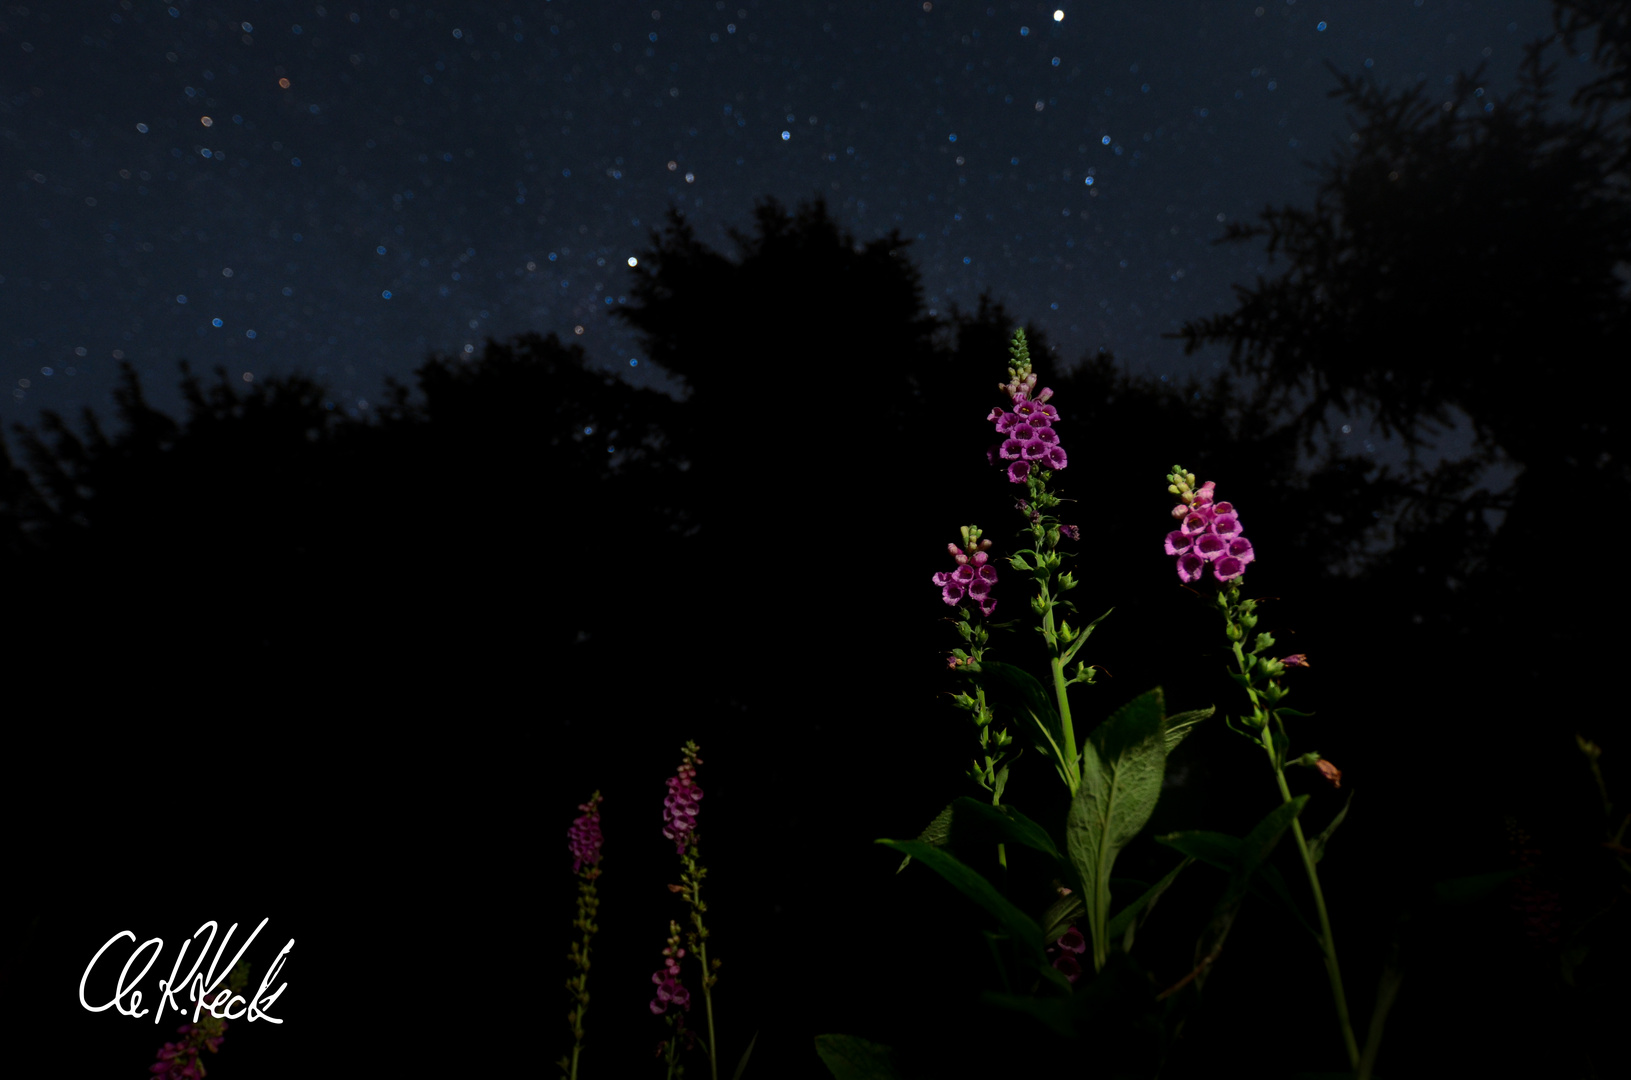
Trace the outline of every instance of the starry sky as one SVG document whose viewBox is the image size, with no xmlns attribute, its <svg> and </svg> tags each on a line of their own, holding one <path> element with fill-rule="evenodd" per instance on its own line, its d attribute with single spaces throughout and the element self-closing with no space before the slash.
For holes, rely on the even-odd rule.
<svg viewBox="0 0 1631 1080">
<path fill-rule="evenodd" d="M 735 254 L 725 228 L 749 229 L 755 199 L 773 195 L 789 208 L 818 195 L 861 242 L 900 229 L 934 311 L 973 307 L 984 289 L 1045 331 L 1068 363 L 1103 345 L 1134 370 L 1176 378 L 1217 364 L 1222 351 L 1189 357 L 1161 332 L 1233 306 L 1232 286 L 1273 270 L 1259 244 L 1212 245 L 1224 226 L 1273 204 L 1312 205 L 1314 170 L 1352 132 L 1325 61 L 1393 87 L 1445 84 L 1484 61 L 1491 93 L 1510 90 L 1525 43 L 1551 31 L 1545 0 L 1164 0 L 1154 4 L 937 0 L 824 3 L 750 0 L 532 0 L 510 4 L 120 2 L 0 5 L 0 382 L 0 423 L 35 422 L 43 408 L 76 420 L 86 404 L 108 419 L 121 358 L 135 363 L 152 403 L 181 418 L 177 357 L 211 383 L 216 364 L 244 383 L 299 371 L 330 386 L 336 408 L 360 417 L 391 374 L 405 383 L 430 352 L 478 355 L 487 339 L 555 331 L 634 384 L 679 391 L 609 311 L 628 300 L 629 266 L 675 204 L 711 248 Z M 1574 57 L 1562 69 L 1560 101 L 1592 71 Z"/>
</svg>

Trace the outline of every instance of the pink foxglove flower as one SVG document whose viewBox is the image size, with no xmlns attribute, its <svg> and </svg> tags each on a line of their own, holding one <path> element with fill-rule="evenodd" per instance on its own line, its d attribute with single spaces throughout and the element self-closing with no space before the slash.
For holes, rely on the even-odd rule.
<svg viewBox="0 0 1631 1080">
<path fill-rule="evenodd" d="M 1057 950 L 1057 955 L 1053 958 L 1052 966 L 1063 973 L 1073 985 L 1083 973 L 1077 958 L 1086 951 L 1087 945 L 1085 938 L 1077 928 L 1072 926 L 1049 949 L 1050 953 Z"/>
<path fill-rule="evenodd" d="M 1173 512 L 1179 519 L 1179 528 L 1166 534 L 1164 546 L 1166 554 L 1177 557 L 1177 571 L 1181 581 L 1188 584 L 1199 580 L 1209 566 L 1217 581 L 1226 582 L 1241 577 L 1247 564 L 1256 560 L 1251 542 L 1243 536 L 1240 519 L 1231 503 L 1215 501 L 1215 483 L 1209 480 L 1198 489 L 1192 489 L 1193 475 L 1176 470 L 1168 478 L 1173 481 L 1169 490 L 1184 500 Z"/>
<path fill-rule="evenodd" d="M 987 417 L 1003 440 L 996 454 L 1009 463 L 1007 470 L 1010 483 L 1026 483 L 1034 468 L 1063 469 L 1069 462 L 1053 426 L 1060 419 L 1057 409 L 1048 402 L 1054 392 L 1048 388 L 1035 390 L 1036 376 L 1029 370 L 1028 359 L 1024 364 L 1025 375 L 1021 377 L 1014 368 L 1010 382 L 999 387 L 1011 398 L 1013 412 L 994 407 Z"/>
<path fill-rule="evenodd" d="M 579 804 L 578 809 L 584 813 L 573 821 L 568 834 L 570 854 L 573 858 L 573 872 L 577 873 L 582 865 L 597 866 L 601 859 L 602 835 L 600 829 L 599 805 L 603 800 L 597 791 L 587 804 Z"/>
<path fill-rule="evenodd" d="M 948 543 L 947 549 L 958 565 L 954 571 L 934 573 L 932 583 L 941 588 L 943 601 L 948 605 L 955 606 L 966 598 L 978 606 L 983 615 L 990 617 L 998 601 L 990 595 L 998 579 L 995 566 L 990 563 L 989 550 L 992 545 L 989 540 L 980 540 L 972 552 L 966 551 L 955 543 Z"/>
<path fill-rule="evenodd" d="M 696 781 L 696 766 L 703 762 L 689 742 L 684 749 L 682 763 L 675 776 L 666 781 L 668 792 L 663 805 L 664 837 L 675 842 L 677 854 L 685 854 L 687 845 L 694 844 L 699 802 L 704 793 Z"/>
<path fill-rule="evenodd" d="M 653 974 L 651 981 L 657 986 L 656 997 L 648 1004 L 653 1015 L 663 1015 L 671 1004 L 685 1011 L 689 1010 L 690 996 L 688 990 L 682 985 L 679 961 L 685 956 L 686 951 L 681 945 L 681 936 L 678 923 L 670 920 L 670 936 L 662 953 L 664 960 L 662 969 Z"/>
</svg>

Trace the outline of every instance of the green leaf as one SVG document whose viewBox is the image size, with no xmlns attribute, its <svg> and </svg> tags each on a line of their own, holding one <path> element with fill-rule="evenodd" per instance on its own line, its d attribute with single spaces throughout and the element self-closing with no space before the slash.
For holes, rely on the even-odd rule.
<svg viewBox="0 0 1631 1080">
<path fill-rule="evenodd" d="M 1233 875 L 1241 863 L 1242 839 L 1219 833 L 1195 831 L 1156 836 L 1156 841 Z M 1259 864 L 1248 890 L 1267 902 L 1279 904 L 1311 934 L 1318 936 L 1292 897 L 1278 869 L 1271 864 Z"/>
<path fill-rule="evenodd" d="M 1187 856 L 1207 863 L 1231 874 L 1238 863 L 1241 839 L 1222 833 L 1197 830 L 1171 833 L 1155 837 L 1156 842 L 1172 847 Z"/>
<path fill-rule="evenodd" d="M 1302 795 L 1278 807 L 1267 815 L 1241 840 L 1240 861 L 1236 869 L 1238 881 L 1231 883 L 1231 895 L 1243 896 L 1249 877 L 1262 866 L 1292 822 L 1309 800 L 1309 795 Z"/>
<path fill-rule="evenodd" d="M 1332 835 L 1345 818 L 1351 804 L 1353 794 L 1351 790 L 1349 795 L 1342 808 L 1324 830 L 1309 843 L 1309 853 L 1312 861 L 1316 864 L 1320 861 L 1327 843 Z"/>
<path fill-rule="evenodd" d="M 1116 855 L 1144 828 L 1159 798 L 1166 754 L 1162 691 L 1158 687 L 1122 707 L 1094 730 L 1083 746 L 1082 780 L 1067 817 L 1067 850 L 1083 884 L 1085 906 L 1094 947 L 1095 970 L 1101 969 L 1108 955 L 1108 941 L 1103 937 L 1109 906 L 1109 880 Z"/>
<path fill-rule="evenodd" d="M 1143 925 L 1148 912 L 1185 867 L 1194 861 L 1193 857 L 1186 857 L 1159 881 L 1150 887 L 1136 900 L 1121 910 L 1107 925 L 1107 935 L 1111 941 L 1122 938 L 1122 952 L 1130 951 L 1135 930 Z"/>
<path fill-rule="evenodd" d="M 1200 710 L 1192 710 L 1166 717 L 1166 751 L 1169 756 L 1172 751 L 1199 722 L 1211 716 L 1215 711 L 1215 706 Z"/>
<path fill-rule="evenodd" d="M 1079 630 L 1076 637 L 1070 646 L 1061 655 L 1062 665 L 1068 665 L 1092 632 L 1114 609 L 1111 608 Z"/>
<path fill-rule="evenodd" d="M 1167 835 L 1156 839 L 1189 855 L 1230 869 L 1230 879 L 1223 895 L 1214 907 L 1213 915 L 1196 948 L 1197 961 L 1220 952 L 1241 904 L 1260 872 L 1266 878 L 1273 868 L 1265 865 L 1267 858 L 1310 797 L 1303 795 L 1274 809 L 1244 837 L 1238 839 L 1221 834 L 1198 832 Z M 1196 980 L 1197 989 L 1205 977 L 1204 971 Z"/>
<path fill-rule="evenodd" d="M 948 809 L 952 814 L 951 822 L 954 834 L 961 832 L 959 827 L 975 823 L 983 825 L 994 831 L 1005 840 L 1010 840 L 1043 853 L 1056 860 L 1063 859 L 1052 839 L 1041 826 L 1010 806 L 999 807 L 965 796 L 957 799 Z"/>
<path fill-rule="evenodd" d="M 1085 909 L 1082 903 L 1080 891 L 1075 891 L 1070 894 L 1062 897 L 1049 906 L 1041 919 L 1045 945 L 1050 945 L 1065 933 L 1073 920 L 1079 917 Z"/>
<path fill-rule="evenodd" d="M 1049 966 L 1043 950 L 1041 929 L 1036 922 L 1005 897 L 984 877 L 946 851 L 922 842 L 881 839 L 876 842 L 912 856 L 939 874 L 963 894 L 995 917 L 1001 926 L 1014 940 L 1022 961 L 1029 967 L 1039 969 Z"/>
<path fill-rule="evenodd" d="M 982 661 L 982 674 L 987 676 L 988 699 L 995 705 L 1017 712 L 1031 721 L 1036 749 L 1045 757 L 1058 762 L 1063 756 L 1063 727 L 1053 700 L 1040 682 L 1022 668 L 997 661 Z"/>
<path fill-rule="evenodd" d="M 1318 941 L 1321 937 L 1306 917 L 1289 890 L 1279 869 L 1269 862 L 1258 866 L 1251 883 L 1250 891 L 1261 899 L 1274 902 L 1294 917 L 1305 930 Z"/>
<path fill-rule="evenodd" d="M 750 1041 L 732 1075 L 732 1080 L 740 1080 L 747 1066 L 748 1061 L 756 1042 L 758 1032 L 757 1031 Z"/>
<path fill-rule="evenodd" d="M 953 818 L 953 806 L 947 805 L 930 823 L 917 838 L 918 841 L 938 847 L 945 844 L 949 836 L 951 823 Z M 897 869 L 897 874 L 903 871 L 912 859 L 908 854 Z"/>
<path fill-rule="evenodd" d="M 816 1051 L 835 1080 L 902 1080 L 894 1064 L 892 1048 L 853 1036 L 840 1034 L 817 1035 L 814 1040 Z"/>
<path fill-rule="evenodd" d="M 1317 714 L 1286 708 L 1278 708 L 1273 711 L 1282 717 L 1305 718 L 1311 718 Z"/>
<path fill-rule="evenodd" d="M 1017 553 L 1009 557 L 1010 564 L 1017 570 L 1024 571 L 1030 571 L 1034 568 L 1024 559 Z"/>
<path fill-rule="evenodd" d="M 1051 997 L 1045 998 L 988 992 L 981 995 L 982 1003 L 1031 1016 L 1044 1025 L 1056 1035 L 1069 1039 L 1077 1039 L 1076 1018 L 1080 1009 L 1070 997 Z"/>
</svg>

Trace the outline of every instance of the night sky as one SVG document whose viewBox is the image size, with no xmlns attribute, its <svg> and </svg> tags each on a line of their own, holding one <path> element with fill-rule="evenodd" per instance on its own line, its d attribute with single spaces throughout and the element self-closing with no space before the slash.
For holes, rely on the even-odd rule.
<svg viewBox="0 0 1631 1080">
<path fill-rule="evenodd" d="M 1491 94 L 1509 90 L 1525 43 L 1551 31 L 1543 0 L 1107 4 L 967 3 L 550 2 L 500 5 L 123 3 L 76 7 L 7 4 L 0 15 L 0 149 L 6 192 L 0 211 L 0 420 L 31 422 L 51 408 L 75 421 L 86 404 L 107 416 L 121 358 L 134 362 L 154 405 L 182 417 L 176 358 L 245 381 L 299 371 L 331 386 L 335 408 L 361 416 L 390 374 L 406 382 L 430 352 L 465 355 L 521 332 L 560 333 L 636 384 L 676 389 L 609 312 L 628 298 L 629 263 L 676 204 L 715 250 L 736 254 L 725 228 L 749 228 L 754 200 L 772 195 L 789 208 L 818 195 L 860 242 L 901 230 L 934 312 L 972 308 L 983 289 L 1044 330 L 1067 363 L 1102 345 L 1139 371 L 1178 377 L 1218 361 L 1158 335 L 1232 305 L 1232 283 L 1250 283 L 1265 265 L 1261 244 L 1211 245 L 1228 221 L 1254 217 L 1268 203 L 1312 204 L 1313 170 L 1351 132 L 1324 61 L 1392 86 L 1445 83 L 1487 59 Z M 1559 100 L 1589 71 L 1570 61 Z"/>
</svg>

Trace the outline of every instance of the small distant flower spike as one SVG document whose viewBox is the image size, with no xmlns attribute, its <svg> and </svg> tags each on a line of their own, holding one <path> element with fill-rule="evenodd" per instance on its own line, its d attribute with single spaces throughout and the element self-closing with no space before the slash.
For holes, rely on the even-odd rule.
<svg viewBox="0 0 1631 1080">
<path fill-rule="evenodd" d="M 595 920 L 598 910 L 597 880 L 600 874 L 602 840 L 599 806 L 604 801 L 599 791 L 595 791 L 588 802 L 577 807 L 583 813 L 573 821 L 568 833 L 569 851 L 573 858 L 572 870 L 578 877 L 577 915 L 572 925 L 577 934 L 572 941 L 567 958 L 575 971 L 565 984 L 573 1003 L 567 1017 L 575 1040 L 570 1058 L 562 1057 L 560 1064 L 567 1077 L 575 1077 L 585 1038 L 583 1020 L 590 998 L 586 988 L 587 974 L 590 967 L 590 949 L 592 937 L 599 930 Z"/>
<path fill-rule="evenodd" d="M 150 1076 L 158 1080 L 203 1080 L 207 1073 L 200 1056 L 203 1050 L 218 1054 L 229 1022 L 205 1011 L 196 1023 L 186 1023 L 177 1027 L 177 1033 L 184 1037 L 181 1041 L 165 1043 L 156 1054 L 157 1062 L 149 1068 Z M 249 966 L 244 960 L 228 976 L 227 987 L 233 995 L 243 990 L 248 978 Z M 213 1002 L 218 990 L 205 998 L 206 1002 Z"/>
<path fill-rule="evenodd" d="M 669 792 L 663 803 L 663 836 L 676 843 L 676 854 L 685 855 L 687 846 L 696 843 L 696 822 L 699 809 L 697 805 L 704 793 L 696 781 L 696 766 L 702 764 L 696 745 L 688 742 L 682 750 L 682 762 L 675 776 L 669 778 L 666 782 Z"/>
<path fill-rule="evenodd" d="M 708 958 L 709 931 L 703 918 L 708 908 L 701 895 L 701 886 L 709 871 L 702 865 L 696 828 L 696 801 L 703 795 L 695 780 L 697 767 L 703 763 L 696 742 L 687 742 L 682 749 L 682 762 L 675 776 L 668 780 L 669 795 L 664 804 L 665 836 L 676 841 L 682 868 L 680 885 L 669 884 L 669 890 L 681 896 L 688 908 L 690 925 L 684 936 L 685 951 L 680 950 L 679 924 L 671 922 L 664 969 L 652 977 L 659 988 L 650 1008 L 654 1014 L 663 1014 L 670 1004 L 679 1005 L 682 1011 L 689 1008 L 690 994 L 679 981 L 679 960 L 689 951 L 700 968 L 699 986 L 702 994 L 707 1025 L 705 1049 L 711 1062 L 718 1058 L 711 990 L 716 985 L 722 961 Z M 675 1075 L 680 1021 L 677 1013 L 672 1013 L 670 1022 L 675 1025 L 675 1036 L 667 1043 L 671 1076 Z M 973 538 L 973 550 L 978 553 L 977 532 Z"/>
<path fill-rule="evenodd" d="M 597 790 L 588 803 L 577 806 L 583 814 L 573 821 L 568 834 L 570 853 L 573 857 L 572 872 L 577 873 L 583 865 L 597 866 L 601 856 L 602 837 L 600 829 L 599 805 L 603 800 Z"/>
</svg>

